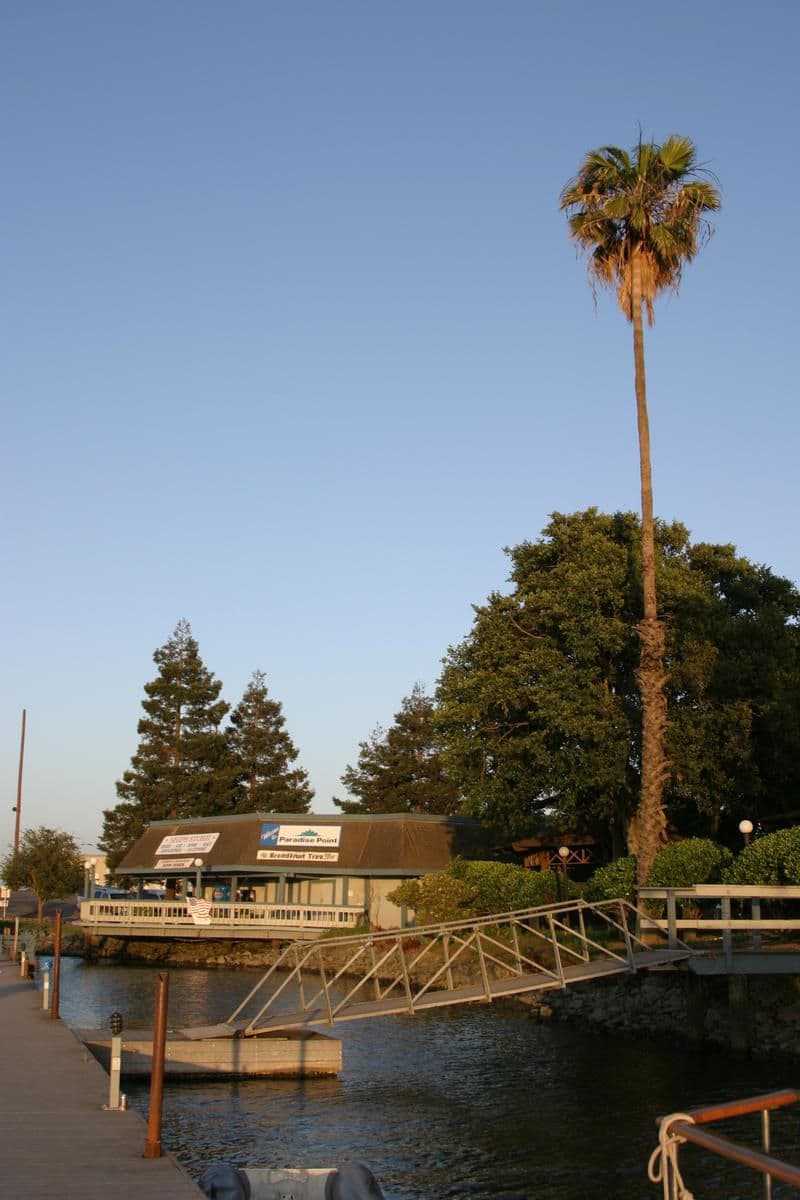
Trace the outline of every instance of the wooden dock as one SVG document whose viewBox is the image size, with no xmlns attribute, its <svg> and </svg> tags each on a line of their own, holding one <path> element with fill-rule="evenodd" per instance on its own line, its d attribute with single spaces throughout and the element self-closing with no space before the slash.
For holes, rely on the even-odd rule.
<svg viewBox="0 0 800 1200">
<path fill-rule="evenodd" d="M 32 983 L 21 978 L 18 967 L 0 956 L 0 1124 L 3 1150 L 0 1154 L 0 1194 L 39 1200 L 108 1200 L 140 1200 L 147 1195 L 163 1200 L 203 1200 L 202 1192 L 174 1159 L 168 1156 L 155 1159 L 142 1158 L 147 1126 L 135 1111 L 103 1111 L 108 1099 L 108 1079 L 104 1071 L 66 1025 L 41 1010 L 42 996 Z"/>
</svg>

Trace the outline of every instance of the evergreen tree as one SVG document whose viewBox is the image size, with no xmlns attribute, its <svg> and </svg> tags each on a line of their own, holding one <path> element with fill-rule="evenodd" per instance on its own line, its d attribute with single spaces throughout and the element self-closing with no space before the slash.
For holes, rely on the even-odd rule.
<svg viewBox="0 0 800 1200">
<path fill-rule="evenodd" d="M 269 697 L 263 672 L 255 671 L 242 699 L 230 716 L 229 742 L 236 769 L 235 811 L 240 812 L 266 812 L 301 813 L 308 812 L 314 795 L 305 770 L 292 765 L 299 755 L 286 729 L 281 704 Z"/>
<path fill-rule="evenodd" d="M 354 800 L 333 800 L 346 813 L 382 813 L 417 812 L 445 815 L 459 812 L 460 798 L 458 788 L 445 776 L 434 738 L 433 701 L 426 695 L 422 684 L 416 684 L 410 696 L 404 698 L 391 728 L 386 732 L 378 725 L 368 740 L 360 743 L 357 766 L 348 766 L 341 780 Z"/>
<path fill-rule="evenodd" d="M 187 620 L 180 620 L 171 638 L 153 654 L 159 675 L 145 686 L 144 715 L 138 723 L 139 746 L 121 780 L 115 785 L 121 803 L 105 812 L 101 848 L 106 852 L 112 869 L 150 821 L 164 819 L 187 819 L 232 810 L 234 775 L 226 736 L 220 727 L 229 706 L 219 698 L 222 685 L 204 666 Z"/>
</svg>

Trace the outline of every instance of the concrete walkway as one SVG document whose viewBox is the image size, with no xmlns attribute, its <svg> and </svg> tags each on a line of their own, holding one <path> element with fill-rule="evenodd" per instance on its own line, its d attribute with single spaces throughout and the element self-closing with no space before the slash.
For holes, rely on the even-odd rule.
<svg viewBox="0 0 800 1200">
<path fill-rule="evenodd" d="M 200 1200 L 202 1193 L 177 1163 L 168 1157 L 146 1161 L 142 1156 L 147 1126 L 140 1115 L 132 1111 L 102 1111 L 108 1099 L 108 1076 L 62 1021 L 53 1021 L 41 1008 L 42 996 L 33 983 L 20 979 L 19 968 L 0 956 L 0 1195 L 9 1200 L 128 1200 Z"/>
</svg>

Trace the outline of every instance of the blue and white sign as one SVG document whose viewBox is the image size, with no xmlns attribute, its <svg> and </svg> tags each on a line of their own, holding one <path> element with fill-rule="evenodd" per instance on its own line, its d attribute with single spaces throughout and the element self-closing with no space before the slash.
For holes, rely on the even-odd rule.
<svg viewBox="0 0 800 1200">
<path fill-rule="evenodd" d="M 339 847 L 341 835 L 341 826 L 325 825 L 311 825 L 297 824 L 289 825 L 264 822 L 261 827 L 259 842 L 261 848 L 296 850 L 331 850 Z"/>
</svg>

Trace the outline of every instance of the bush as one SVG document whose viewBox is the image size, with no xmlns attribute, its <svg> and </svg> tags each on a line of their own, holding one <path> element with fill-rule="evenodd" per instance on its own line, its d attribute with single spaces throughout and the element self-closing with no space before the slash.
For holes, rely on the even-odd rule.
<svg viewBox="0 0 800 1200">
<path fill-rule="evenodd" d="M 726 880 L 731 883 L 754 886 L 761 885 L 777 886 L 781 885 L 800 884 L 800 826 L 774 832 L 756 839 L 743 849 L 726 873 Z"/>
<path fill-rule="evenodd" d="M 636 860 L 635 855 L 616 859 L 597 869 L 587 883 L 585 894 L 586 899 L 591 902 L 613 899 L 627 899 L 633 901 L 635 896 L 635 888 Z"/>
<path fill-rule="evenodd" d="M 430 874 L 419 879 L 407 880 L 387 895 L 392 903 L 414 910 L 418 923 L 425 924 L 459 920 L 469 915 L 468 909 L 473 893 L 467 882 L 456 878 L 447 870 Z"/>
<path fill-rule="evenodd" d="M 670 843 L 661 850 L 654 861 L 647 880 L 647 886 L 682 888 L 704 883 L 719 882 L 730 866 L 732 859 L 730 851 L 710 839 L 691 838 L 678 842 Z"/>
<path fill-rule="evenodd" d="M 456 860 L 445 870 L 405 882 L 388 895 L 393 903 L 414 909 L 419 924 L 427 924 L 472 918 L 534 907 L 554 902 L 563 896 L 563 884 L 552 871 L 542 872 L 531 871 L 513 864 Z M 569 882 L 570 895 L 578 894 L 575 886 Z"/>
</svg>

